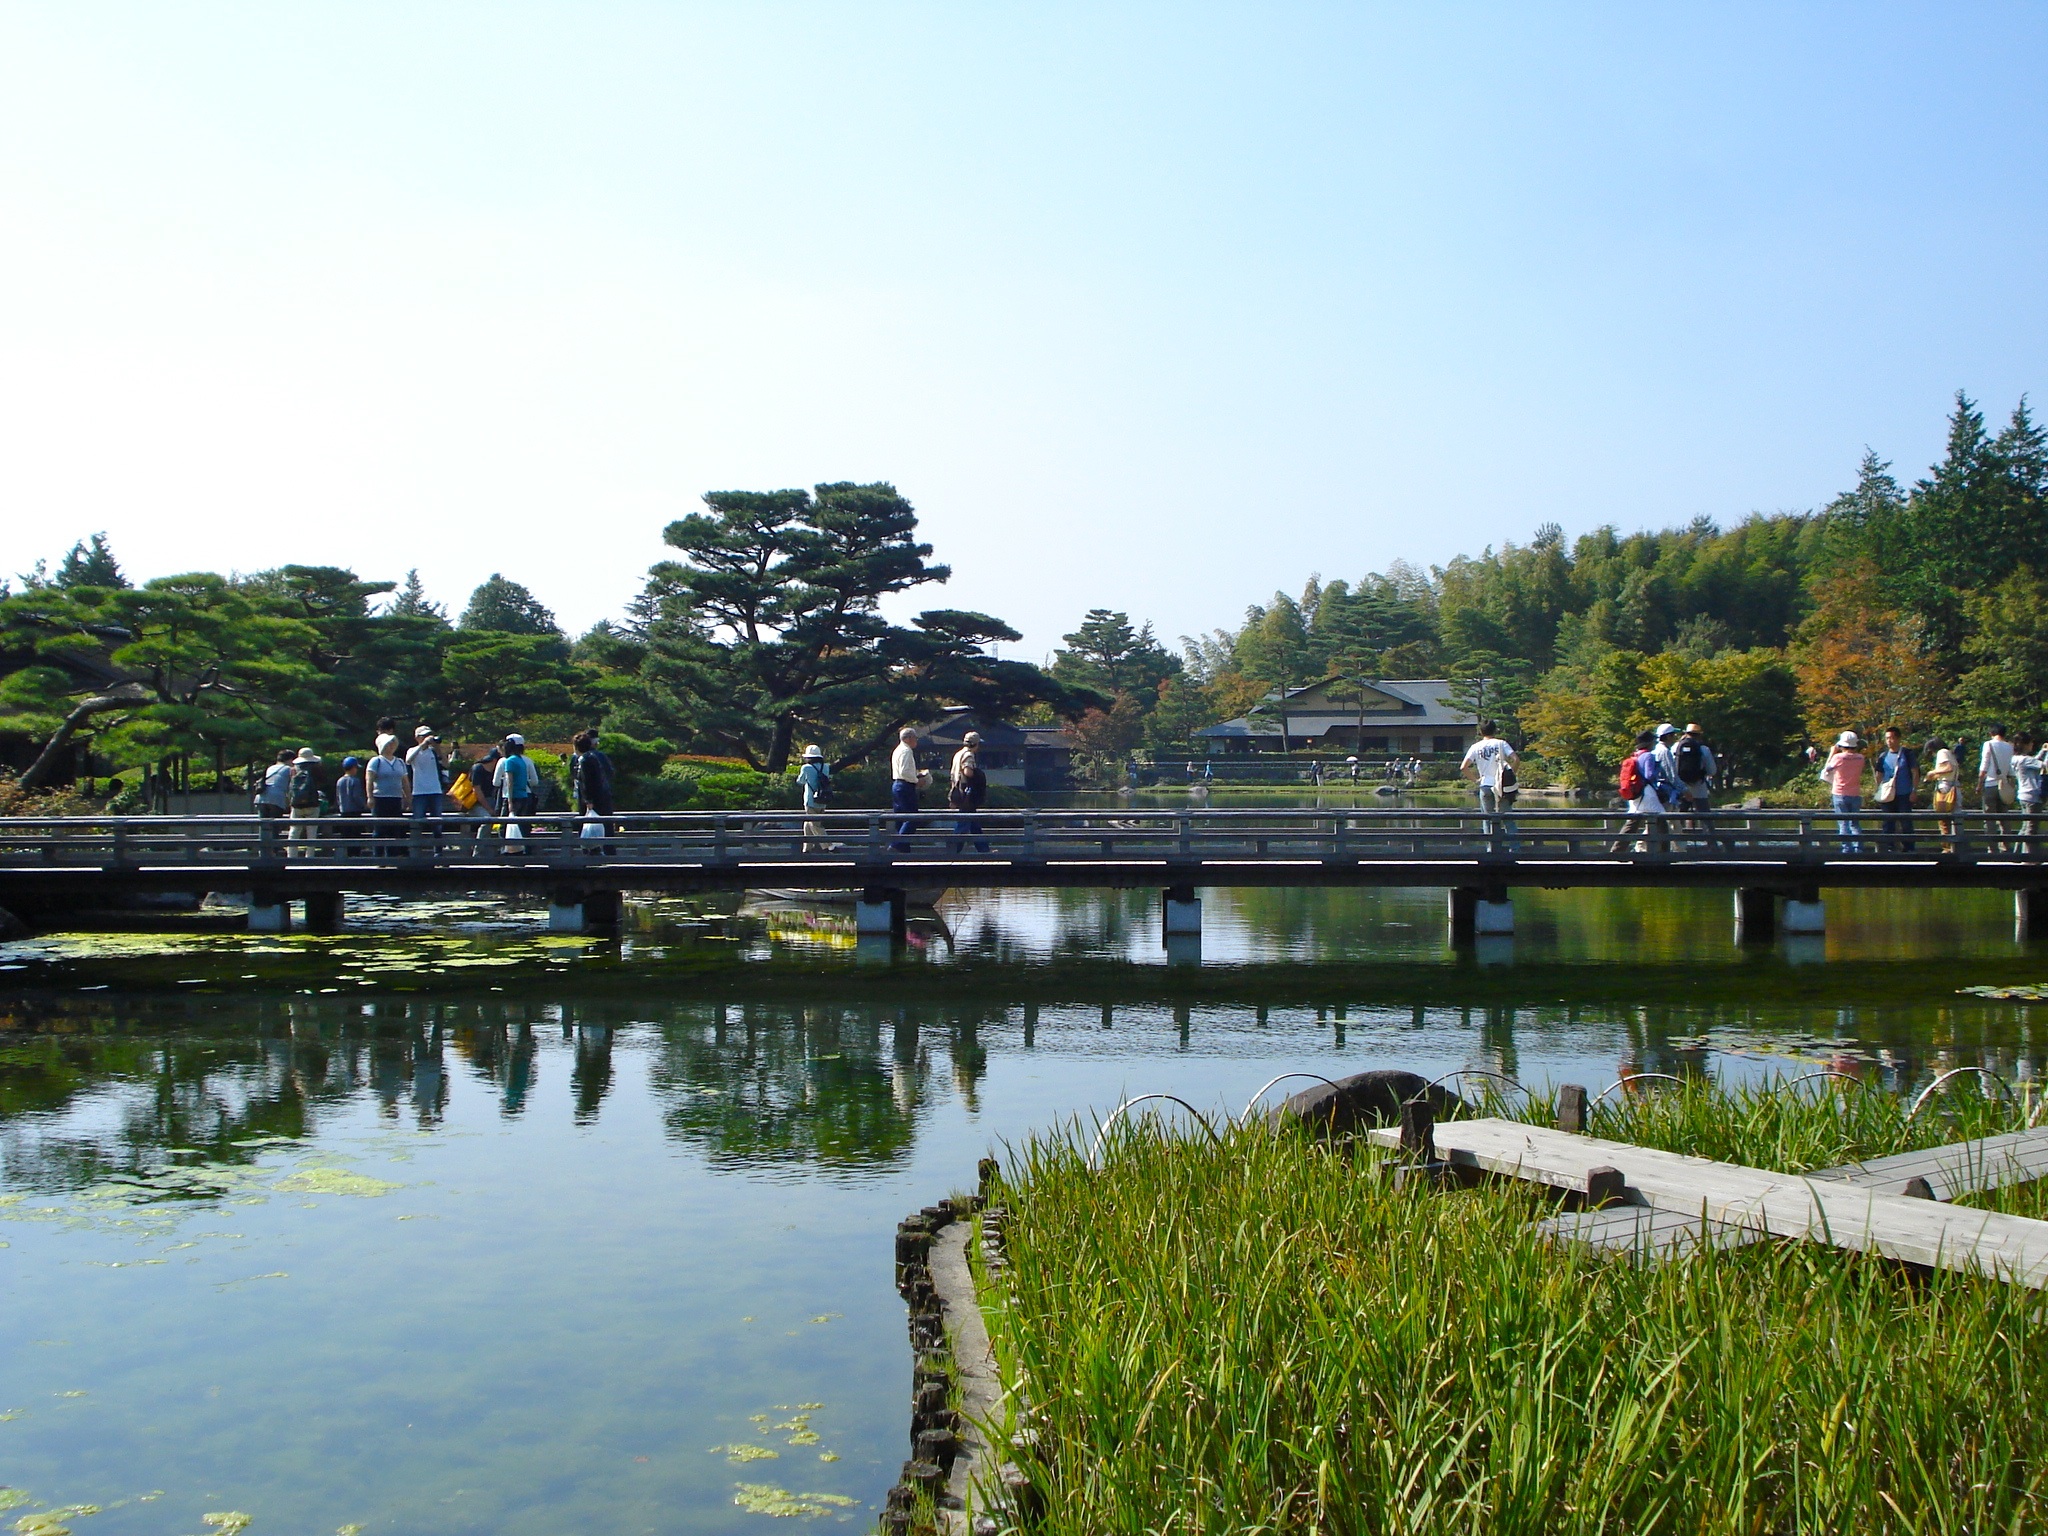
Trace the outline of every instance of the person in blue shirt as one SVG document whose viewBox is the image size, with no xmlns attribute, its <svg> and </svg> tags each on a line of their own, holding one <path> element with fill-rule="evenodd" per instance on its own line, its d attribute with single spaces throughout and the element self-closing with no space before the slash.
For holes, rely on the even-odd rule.
<svg viewBox="0 0 2048 1536">
<path fill-rule="evenodd" d="M 521 822 L 535 813 L 537 798 L 537 772 L 531 759 L 526 756 L 523 736 L 513 732 L 505 737 L 502 746 L 503 754 L 494 771 L 494 787 L 498 796 L 500 815 L 507 817 L 506 834 L 509 841 L 521 841 L 525 836 Z"/>
<path fill-rule="evenodd" d="M 1884 749 L 1876 756 L 1877 786 L 1875 799 L 1885 813 L 1881 823 L 1881 845 L 1886 852 L 1911 853 L 1915 847 L 1911 816 L 1918 775 L 1918 757 L 1914 749 L 1906 745 L 1900 729 L 1895 726 L 1885 728 Z"/>
</svg>

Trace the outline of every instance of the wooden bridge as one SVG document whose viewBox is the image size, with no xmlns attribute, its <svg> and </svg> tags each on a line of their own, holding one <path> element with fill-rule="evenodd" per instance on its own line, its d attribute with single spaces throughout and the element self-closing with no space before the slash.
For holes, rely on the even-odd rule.
<svg viewBox="0 0 2048 1536">
<path fill-rule="evenodd" d="M 1825 887 L 1983 888 L 2014 891 L 2022 924 L 2048 914 L 2048 830 L 2017 816 L 1838 814 L 1810 810 L 1729 811 L 1646 819 L 1593 810 L 1479 811 L 1371 808 L 988 810 L 966 821 L 942 809 L 905 820 L 880 811 L 623 813 L 601 823 L 561 814 L 506 820 L 261 819 L 251 816 L 0 818 L 0 907 L 26 916 L 105 908 L 171 892 L 249 892 L 252 928 L 284 928 L 297 901 L 315 931 L 339 927 L 347 894 L 516 893 L 548 897 L 556 926 L 600 931 L 617 923 L 621 893 L 760 888 L 856 891 L 863 932 L 900 929 L 905 891 L 946 887 L 1149 887 L 1163 891 L 1163 931 L 1169 939 L 1199 934 L 1201 886 L 1427 886 L 1449 890 L 1453 937 L 1511 933 L 1513 887 L 1710 887 L 1736 891 L 1736 918 L 1746 936 L 1821 931 Z"/>
</svg>

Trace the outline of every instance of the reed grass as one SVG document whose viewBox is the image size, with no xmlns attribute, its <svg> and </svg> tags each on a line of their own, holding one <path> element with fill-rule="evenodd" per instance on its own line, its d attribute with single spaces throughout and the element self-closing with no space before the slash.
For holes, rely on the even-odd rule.
<svg viewBox="0 0 2048 1536">
<path fill-rule="evenodd" d="M 1501 1183 L 1465 1190 L 1397 1189 L 1379 1175 L 1380 1153 L 1247 1127 L 1214 1144 L 1139 1122 L 1113 1131 L 1099 1172 L 1089 1169 L 1087 1129 L 1072 1123 L 1014 1149 L 1008 1186 L 1007 1271 L 986 1293 L 999 1357 L 1040 1438 L 1028 1470 L 1044 1493 L 1046 1532 L 1634 1533 L 1639 1532 L 2018 1532 L 2048 1529 L 2048 1322 L 2040 1293 L 1991 1281 L 1903 1268 L 1809 1243 L 1767 1243 L 1650 1266 L 1543 1244 L 1529 1225 L 1551 1207 L 1529 1188 Z M 1595 1134 L 1790 1171 L 2016 1127 L 2013 1111 L 1965 1094 L 1911 1122 L 1890 1095 L 1853 1088 L 1770 1093 L 1693 1084 L 1598 1107 Z"/>
</svg>

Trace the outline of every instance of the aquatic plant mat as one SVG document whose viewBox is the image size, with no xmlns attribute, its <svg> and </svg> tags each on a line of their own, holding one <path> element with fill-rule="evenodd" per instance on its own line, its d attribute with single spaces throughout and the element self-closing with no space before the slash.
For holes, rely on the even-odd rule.
<svg viewBox="0 0 2048 1536">
<path fill-rule="evenodd" d="M 1794 1241 L 1699 1249 L 1657 1265 L 1545 1240 L 1532 1224 L 1557 1208 L 1542 1192 L 1508 1180 L 1450 1189 L 1384 1177 L 1380 1150 L 1256 1126 L 1211 1139 L 1140 1121 L 1116 1126 L 1090 1169 L 1091 1128 L 1073 1125 L 1015 1149 L 1001 1268 L 984 1278 L 984 1305 L 1031 1453 L 1022 1457 L 1050 1532 L 1534 1532 L 2027 1531 L 2048 1528 L 2048 1319 L 2037 1291 Z M 1698 1082 L 1596 1107 L 1590 1134 L 1790 1173 L 2022 1128 L 2026 1110 L 1963 1093 L 1911 1120 L 1893 1095 L 1853 1086 L 1733 1092 Z M 1967 1203 L 2040 1217 L 2042 1185 L 1971 1195 Z M 1487 1105 L 1549 1125 L 1549 1103 Z"/>
</svg>

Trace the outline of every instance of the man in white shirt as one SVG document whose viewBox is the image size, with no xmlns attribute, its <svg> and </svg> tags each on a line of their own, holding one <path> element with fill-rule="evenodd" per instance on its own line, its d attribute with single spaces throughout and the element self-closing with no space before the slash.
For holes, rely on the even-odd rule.
<svg viewBox="0 0 2048 1536">
<path fill-rule="evenodd" d="M 1980 788 L 1982 809 L 1988 816 L 2011 811 L 2015 804 L 2014 749 L 2002 725 L 1993 725 L 1980 753 Z M 1994 821 L 1989 824 L 1993 838 L 2002 840 L 2005 830 L 2002 823 Z M 1993 844 L 2000 851 L 2006 851 L 2006 844 L 2001 840 Z"/>
<path fill-rule="evenodd" d="M 1490 814 L 1499 811 L 1502 771 L 1516 761 L 1516 753 L 1510 744 L 1499 736 L 1496 722 L 1490 720 L 1482 722 L 1479 738 L 1467 749 L 1460 770 L 1476 781 L 1481 809 Z"/>
<path fill-rule="evenodd" d="M 918 795 L 921 785 L 929 781 L 931 773 L 918 767 L 916 752 L 918 737 L 913 729 L 906 727 L 899 732 L 899 744 L 892 754 L 891 809 L 904 819 L 899 822 L 897 842 L 893 846 L 897 852 L 909 852 L 909 843 L 905 841 L 917 828 Z"/>
<path fill-rule="evenodd" d="M 1479 738 L 1466 750 L 1460 770 L 1476 781 L 1480 808 L 1490 818 L 1504 809 L 1501 794 L 1504 774 L 1516 760 L 1516 753 L 1510 744 L 1499 736 L 1497 723 L 1491 720 L 1481 722 Z M 1505 822 L 1487 822 L 1487 833 L 1512 832 Z"/>
</svg>

